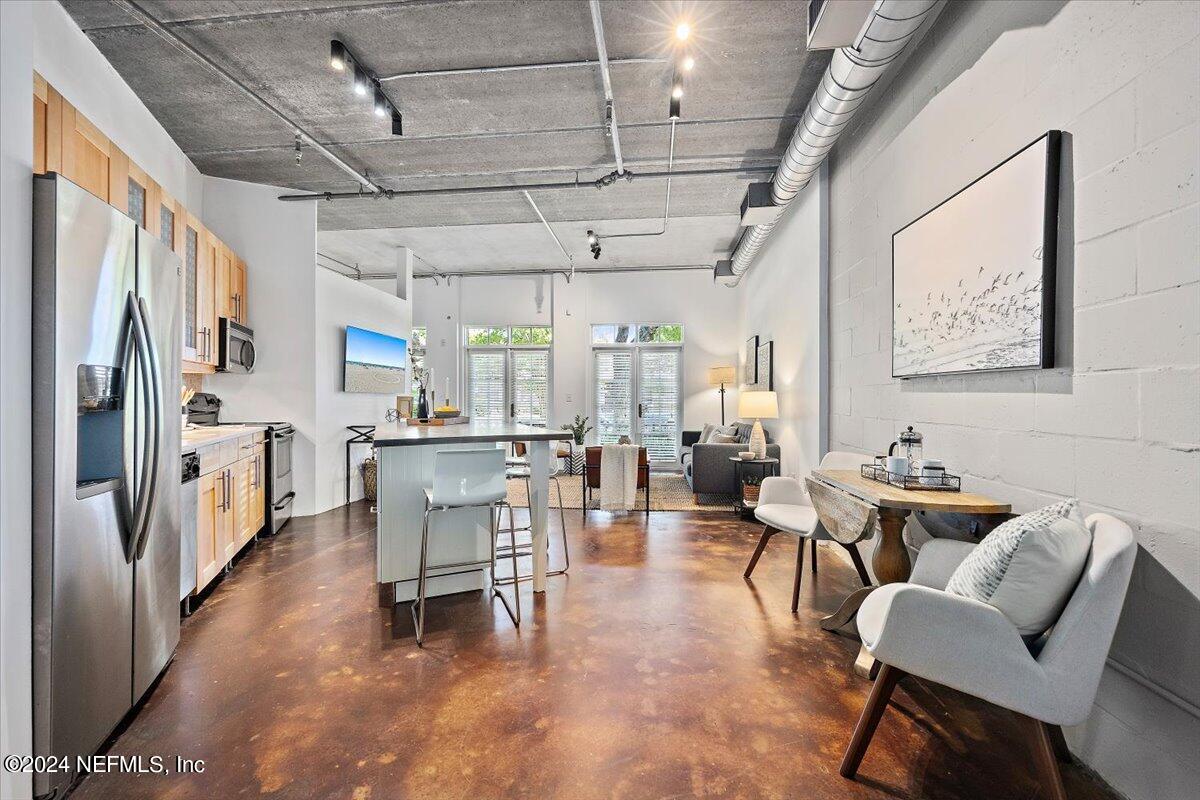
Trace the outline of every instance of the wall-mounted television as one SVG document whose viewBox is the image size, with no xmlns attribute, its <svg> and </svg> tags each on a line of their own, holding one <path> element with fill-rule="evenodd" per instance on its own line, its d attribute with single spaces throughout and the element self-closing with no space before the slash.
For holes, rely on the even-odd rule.
<svg viewBox="0 0 1200 800">
<path fill-rule="evenodd" d="M 405 392 L 408 358 L 407 340 L 362 328 L 347 326 L 345 337 L 344 392 L 400 395 Z"/>
<path fill-rule="evenodd" d="M 1061 132 L 1051 130 L 892 236 L 893 324 L 892 374 L 899 378 L 999 370 L 1053 367 L 1055 298 Z"/>
</svg>

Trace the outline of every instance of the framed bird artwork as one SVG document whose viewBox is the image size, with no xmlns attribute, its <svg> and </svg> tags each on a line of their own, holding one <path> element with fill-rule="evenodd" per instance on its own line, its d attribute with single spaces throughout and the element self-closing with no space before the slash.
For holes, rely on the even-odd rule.
<svg viewBox="0 0 1200 800">
<path fill-rule="evenodd" d="M 1051 130 L 892 236 L 893 377 L 907 378 L 919 376 L 1052 367 L 1054 360 L 1054 320 L 1061 132 Z"/>
</svg>

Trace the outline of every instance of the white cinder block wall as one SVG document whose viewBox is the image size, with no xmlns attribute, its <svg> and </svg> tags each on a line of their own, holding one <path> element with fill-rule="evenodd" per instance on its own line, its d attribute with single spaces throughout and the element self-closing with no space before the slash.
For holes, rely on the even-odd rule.
<svg viewBox="0 0 1200 800">
<path fill-rule="evenodd" d="M 1131 523 L 1141 547 L 1134 579 L 1093 716 L 1086 725 L 1066 732 L 1074 752 L 1131 798 L 1191 797 L 1200 781 L 1200 528 L 1200 252 L 1198 91 L 1200 73 L 1200 4 L 1180 2 L 961 2 L 948 5 L 923 43 L 836 146 L 831 161 L 831 448 L 879 452 L 905 423 L 925 433 L 925 451 L 965 474 L 967 487 L 1009 500 L 1022 512 L 1067 495 L 1079 495 L 1087 512 L 1105 510 Z M 1058 364 L 1055 370 L 901 381 L 890 378 L 891 234 L 1052 127 L 1068 132 L 1060 272 Z"/>
</svg>

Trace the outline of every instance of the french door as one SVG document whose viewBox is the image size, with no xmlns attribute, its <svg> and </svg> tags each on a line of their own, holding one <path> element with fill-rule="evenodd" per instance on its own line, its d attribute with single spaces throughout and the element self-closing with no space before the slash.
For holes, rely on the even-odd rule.
<svg viewBox="0 0 1200 800">
<path fill-rule="evenodd" d="M 651 463 L 676 464 L 678 458 L 681 430 L 681 349 L 677 347 L 634 346 L 617 348 L 596 348 L 593 352 L 593 398 L 597 441 L 601 444 L 612 443 L 627 435 L 636 443 L 645 447 Z"/>
<path fill-rule="evenodd" d="M 472 348 L 467 350 L 467 413 L 473 419 L 483 421 L 512 422 L 543 427 L 548 424 L 550 399 L 550 354 L 548 349 L 536 348 Z"/>
</svg>

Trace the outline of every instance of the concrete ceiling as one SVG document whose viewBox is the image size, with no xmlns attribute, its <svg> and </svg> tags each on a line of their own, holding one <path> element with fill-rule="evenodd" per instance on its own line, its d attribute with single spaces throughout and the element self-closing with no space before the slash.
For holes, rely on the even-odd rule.
<svg viewBox="0 0 1200 800">
<path fill-rule="evenodd" d="M 328 69 L 328 41 L 339 37 L 379 76 L 409 71 L 596 59 L 588 4 L 579 0 L 405 0 L 139 0 L 145 10 L 252 87 L 343 158 L 386 188 L 415 189 L 594 179 L 615 169 L 610 139 L 605 136 L 603 87 L 596 67 L 400 79 L 383 84 L 404 115 L 405 137 L 393 137 L 365 100 L 351 93 L 347 76 Z M 610 59 L 670 55 L 674 21 L 690 19 L 696 67 L 688 84 L 676 137 L 676 170 L 775 165 L 828 60 L 828 53 L 805 51 L 805 0 L 672 1 L 606 0 L 601 5 Z M 295 165 L 293 131 L 109 2 L 64 0 L 64 6 L 194 162 L 206 174 L 309 191 L 355 191 L 354 182 L 311 149 Z M 426 261 L 439 265 L 555 266 L 564 259 L 522 196 L 516 192 L 321 202 L 321 248 L 346 247 L 347 236 L 327 239 L 323 232 L 362 230 L 363 253 L 386 242 L 432 247 Z M 738 234 L 735 214 L 750 174 L 678 178 L 673 182 L 672 232 L 660 239 L 634 239 L 604 247 L 612 265 L 712 262 Z M 579 230 L 657 230 L 666 181 L 644 179 L 599 190 L 588 188 L 534 193 L 545 216 L 562 227 L 564 243 L 591 262 Z M 670 66 L 654 63 L 613 66 L 612 79 L 626 168 L 634 172 L 665 169 L 671 128 L 666 118 Z M 478 226 L 480 231 L 451 233 L 448 226 Z"/>
</svg>

